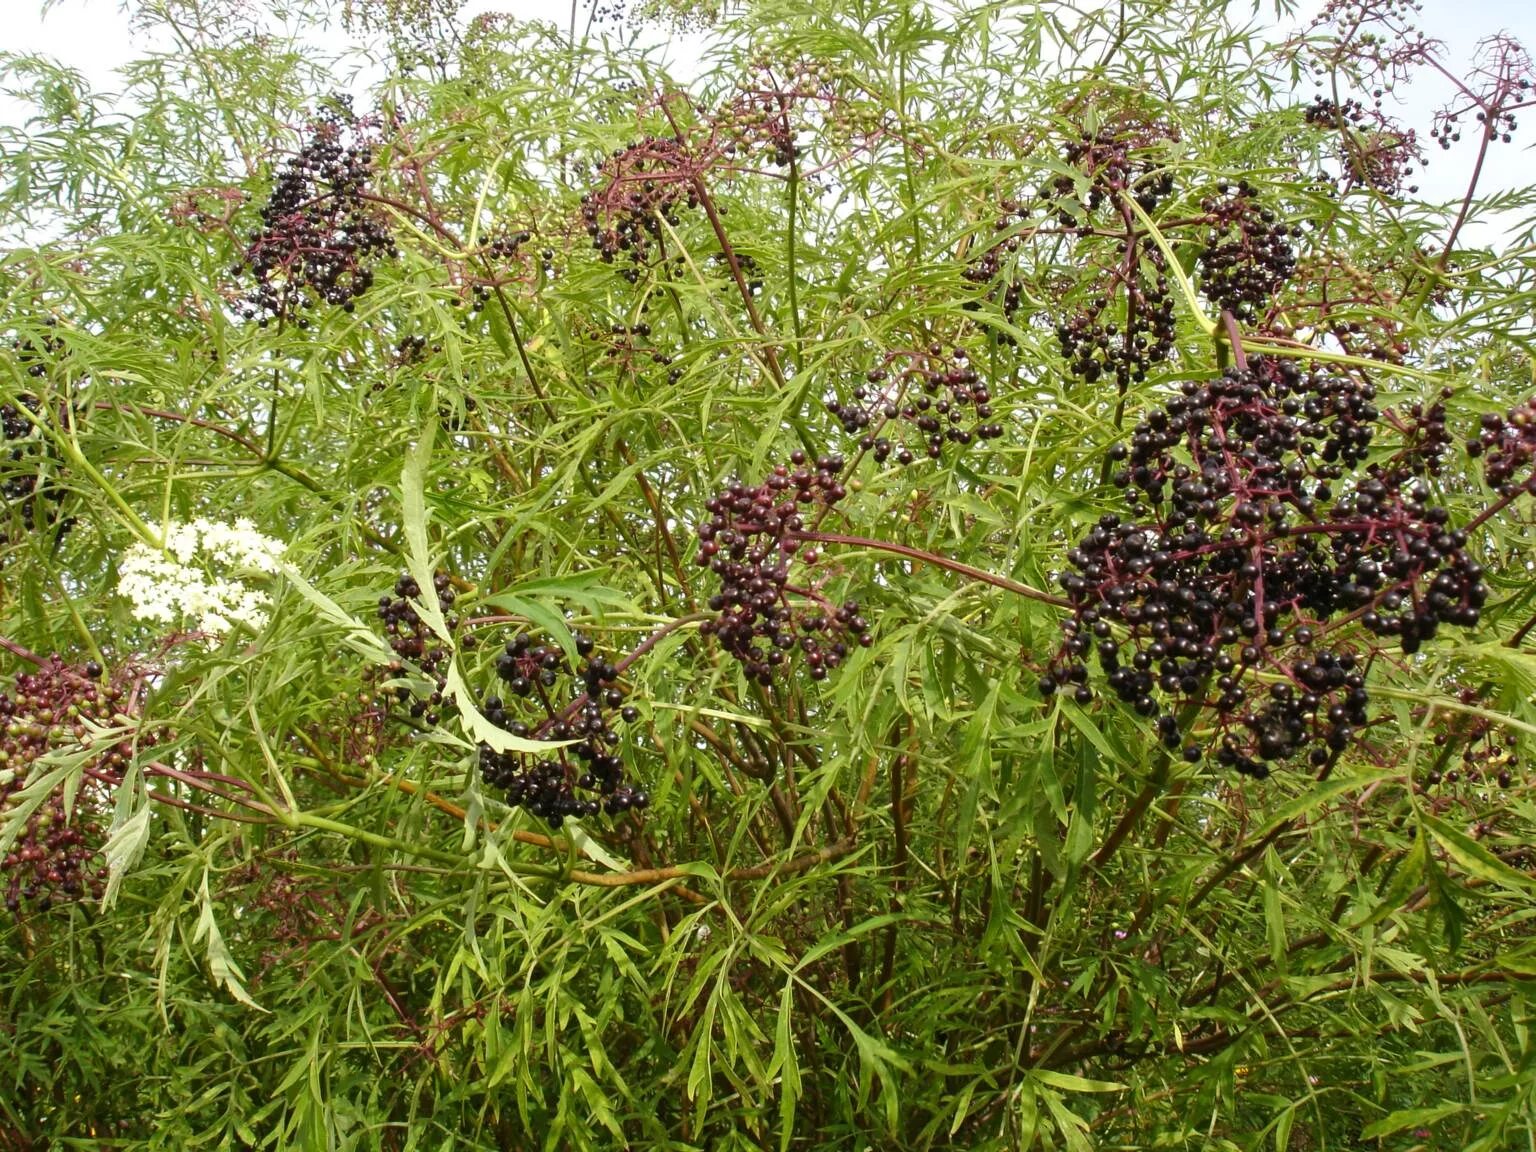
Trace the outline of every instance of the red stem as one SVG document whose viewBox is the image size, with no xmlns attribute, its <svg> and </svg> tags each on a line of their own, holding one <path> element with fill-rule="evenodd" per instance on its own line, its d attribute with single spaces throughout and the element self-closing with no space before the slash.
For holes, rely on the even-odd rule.
<svg viewBox="0 0 1536 1152">
<path fill-rule="evenodd" d="M 791 534 L 793 538 L 806 542 L 839 544 L 885 552 L 933 565 L 1035 601 L 1070 610 L 1075 607 L 1070 601 L 1005 577 L 932 553 L 893 542 L 844 534 L 812 531 L 799 531 Z"/>
</svg>

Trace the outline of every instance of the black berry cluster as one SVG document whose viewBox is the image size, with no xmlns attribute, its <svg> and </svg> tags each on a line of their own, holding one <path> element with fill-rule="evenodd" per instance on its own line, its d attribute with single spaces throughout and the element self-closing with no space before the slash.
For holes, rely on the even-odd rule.
<svg viewBox="0 0 1536 1152">
<path fill-rule="evenodd" d="M 1304 120 L 1309 125 L 1337 130 L 1340 142 L 1338 154 L 1342 167 L 1340 181 L 1345 188 L 1362 185 L 1393 193 L 1403 190 L 1407 179 L 1425 160 L 1415 131 L 1403 128 L 1397 121 L 1382 112 L 1379 97 L 1373 108 L 1368 109 L 1359 101 L 1349 97 L 1339 102 L 1318 95 L 1304 111 Z M 1417 186 L 1407 186 L 1407 192 L 1417 192 Z"/>
<path fill-rule="evenodd" d="M 1511 495 L 1523 488 L 1536 493 L 1536 473 L 1531 473 L 1531 466 L 1536 457 L 1536 397 L 1511 409 L 1502 417 L 1494 413 L 1484 414 L 1479 434 L 1467 442 L 1466 449 L 1471 456 L 1484 458 L 1484 472 L 1488 484 L 1503 495 Z"/>
<path fill-rule="evenodd" d="M 1536 86 L 1536 68 L 1522 44 L 1504 32 L 1488 38 L 1480 44 L 1474 85 L 1461 85 L 1451 102 L 1437 111 L 1429 134 L 1445 151 L 1461 139 L 1460 121 L 1470 116 L 1479 126 L 1479 133 L 1490 140 L 1509 144 L 1517 127 L 1515 112 L 1529 106 L 1532 89 Z"/>
<path fill-rule="evenodd" d="M 1022 242 L 1021 230 L 1028 216 L 1028 209 L 1015 200 L 1005 198 L 1000 202 L 999 213 L 993 221 L 993 233 L 1001 238 L 981 247 L 978 254 L 970 257 L 961 275 L 971 283 L 988 286 L 987 298 L 997 303 L 1005 320 L 1012 320 L 1023 301 L 1023 288 L 1019 278 L 1006 274 L 1007 258 L 1018 250 Z M 967 301 L 964 307 L 971 312 L 979 309 L 980 301 Z M 1014 342 L 1010 335 L 1004 342 Z"/>
<path fill-rule="evenodd" d="M 1311 126 L 1325 128 L 1338 128 L 1346 125 L 1359 126 L 1367 119 L 1367 113 L 1363 104 L 1356 99 L 1348 98 L 1337 102 L 1330 98 L 1318 94 L 1303 111 L 1304 122 Z"/>
<path fill-rule="evenodd" d="M 1428 404 L 1416 401 L 1409 404 L 1403 414 L 1388 411 L 1384 416 L 1401 434 L 1402 446 L 1398 453 L 1400 466 L 1410 467 L 1416 474 L 1434 477 L 1441 475 L 1446 457 L 1453 444 L 1453 438 L 1447 426 L 1447 401 L 1455 394 L 1451 388 L 1445 388 Z"/>
<path fill-rule="evenodd" d="M 14 400 L 0 404 L 0 496 L 4 502 L 4 517 L 0 521 L 0 549 L 11 543 L 15 527 L 23 533 L 56 526 L 60 535 L 73 525 L 73 518 L 59 519 L 58 505 L 65 499 L 66 490 L 60 483 L 48 482 L 48 475 L 60 466 L 35 420 L 42 412 L 42 400 L 30 393 L 18 393 Z"/>
<path fill-rule="evenodd" d="M 1112 455 L 1120 464 L 1113 481 L 1125 493 L 1126 515 L 1107 515 L 1077 543 L 1059 580 L 1075 609 L 1062 646 L 1040 686 L 1045 692 L 1070 691 L 1081 704 L 1093 700 L 1087 663 L 1094 656 L 1112 692 L 1155 724 L 1163 742 L 1195 761 L 1209 743 L 1218 762 L 1253 776 L 1267 775 L 1269 764 L 1307 752 L 1317 765 L 1345 747 L 1369 721 L 1364 668 L 1374 647 L 1341 639 L 1352 621 L 1376 637 L 1394 637 L 1403 653 L 1413 653 L 1445 623 L 1473 627 L 1488 593 L 1481 572 L 1445 509 L 1428 504 L 1422 457 L 1410 451 L 1362 468 L 1380 417 L 1371 385 L 1346 377 L 1303 372 L 1294 362 L 1253 359 L 1213 380 L 1186 382 L 1178 395 L 1150 412 Z M 1213 714 L 1215 739 L 1191 738 L 1193 724 Z"/>
<path fill-rule="evenodd" d="M 484 701 L 489 721 L 518 737 L 574 742 L 543 757 L 496 751 L 484 743 L 479 748 L 480 775 L 487 785 L 505 790 L 507 802 L 558 828 L 566 818 L 620 813 L 649 806 L 650 794 L 625 782 L 624 763 L 614 751 L 621 740 L 618 725 L 638 720 L 639 710 L 626 702 L 615 664 L 594 654 L 595 643 L 582 633 L 573 637 L 580 664 L 573 668 L 565 650 L 553 644 L 535 644 L 525 632 L 507 642 L 494 667 L 511 698 L 494 695 Z M 532 706 L 532 720 L 519 715 L 520 701 Z"/>
<path fill-rule="evenodd" d="M 1106 205 L 1114 209 L 1120 196 L 1130 196 L 1144 211 L 1151 212 L 1175 189 L 1173 175 L 1154 153 L 1155 146 L 1177 138 L 1176 134 L 1158 126 L 1138 124 L 1123 126 L 1107 126 L 1095 132 L 1084 131 L 1063 146 L 1062 163 L 1083 173 L 1089 181 L 1083 206 L 1090 215 Z M 1059 175 L 1040 187 L 1041 199 L 1058 201 L 1078 195 L 1077 181 L 1070 175 Z M 1064 227 L 1078 226 L 1079 221 L 1064 205 L 1055 210 Z"/>
<path fill-rule="evenodd" d="M 996 422 L 991 393 L 974 368 L 965 349 L 934 343 L 925 349 L 887 354 L 881 366 L 867 371 L 864 381 L 851 390 L 849 399 L 827 398 L 825 408 L 839 421 L 845 433 L 858 436 L 858 447 L 882 464 L 893 458 L 901 465 L 909 465 L 920 455 L 939 460 L 946 444 L 964 446 L 1001 437 L 1004 426 Z M 910 443 L 903 432 L 916 432 Z"/>
<path fill-rule="evenodd" d="M 636 266 L 648 263 L 652 247 L 663 242 L 664 225 L 678 226 L 680 209 L 698 207 L 695 180 L 700 170 L 699 162 L 677 138 L 649 136 L 615 151 L 598 166 L 596 187 L 581 199 L 582 221 L 603 263 L 611 263 L 622 254 Z M 638 268 L 627 270 L 638 276 Z"/>
<path fill-rule="evenodd" d="M 295 156 L 285 163 L 260 214 L 261 228 L 253 231 L 236 274 L 247 273 L 256 281 L 245 297 L 244 318 L 289 318 L 303 328 L 308 322 L 299 312 L 325 302 L 351 312 L 355 300 L 371 288 L 377 261 L 398 254 L 392 236 L 380 213 L 366 198 L 374 172 L 375 144 L 366 138 L 365 126 L 340 104 L 319 115 L 309 126 L 309 139 Z"/>
<path fill-rule="evenodd" d="M 611 323 L 605 330 L 594 326 L 594 339 L 603 347 L 603 358 L 616 361 L 625 368 L 632 369 L 645 360 L 664 365 L 671 364 L 671 358 L 651 347 L 650 342 L 652 328 L 648 322 L 643 321 L 633 324 Z"/>
<path fill-rule="evenodd" d="M 1292 241 L 1302 233 L 1300 227 L 1279 223 L 1273 211 L 1257 204 L 1253 187 L 1241 181 L 1232 189 L 1224 183 L 1217 186 L 1218 196 L 1204 199 L 1200 207 L 1210 223 L 1198 259 L 1202 291 L 1218 308 L 1246 321 L 1253 321 L 1270 302 L 1275 292 L 1292 278 L 1297 263 Z"/>
<path fill-rule="evenodd" d="M 0 862 L 5 908 L 15 914 L 25 906 L 41 911 L 59 903 L 99 895 L 105 876 L 98 854 L 110 816 L 110 793 L 127 766 L 130 749 L 126 743 L 106 748 L 86 762 L 83 784 L 67 817 L 62 785 L 31 814 L 17 839 Z M 0 692 L 0 815 L 16 804 L 37 759 L 62 743 L 87 737 L 89 723 L 106 726 L 130 706 L 129 693 L 122 683 L 103 683 L 102 669 L 93 662 L 76 668 L 53 656 L 35 670 L 18 674 L 10 693 Z"/>
<path fill-rule="evenodd" d="M 756 297 L 762 293 L 764 283 L 760 267 L 756 259 L 749 252 L 736 251 L 734 256 L 749 295 Z M 730 269 L 730 260 L 721 252 L 712 253 L 711 262 L 721 279 L 717 286 L 720 291 L 729 294 L 739 291 L 733 274 Z"/>
<path fill-rule="evenodd" d="M 405 335 L 396 343 L 394 362 L 396 367 L 407 367 L 421 363 L 426 359 L 428 352 L 428 345 L 425 337 L 421 335 Z M 433 355 L 441 350 L 439 345 L 431 345 Z"/>
<path fill-rule="evenodd" d="M 1156 365 L 1168 360 L 1176 341 L 1175 307 L 1160 254 L 1147 254 L 1143 260 L 1153 268 L 1150 278 L 1138 261 L 1128 278 L 1120 278 L 1084 308 L 1056 326 L 1056 336 L 1070 370 L 1089 383 L 1110 377 L 1123 392 L 1131 382 L 1142 382 Z"/>
<path fill-rule="evenodd" d="M 531 233 L 525 229 L 515 232 L 503 232 L 491 240 L 484 248 L 488 259 L 499 261 L 510 261 L 516 259 L 522 246 L 531 239 Z"/>
<path fill-rule="evenodd" d="M 699 528 L 700 547 L 695 561 L 720 578 L 720 589 L 707 603 L 718 616 L 705 622 L 700 630 L 717 638 L 751 678 L 764 685 L 788 665 L 792 652 L 801 651 L 811 679 L 822 680 L 847 657 L 850 643 L 868 647 L 873 637 L 856 601 L 833 605 L 816 589 L 791 583 L 791 564 L 797 557 L 812 566 L 819 559 L 816 549 L 800 538 L 807 511 L 831 509 L 848 493 L 841 477 L 846 462 L 839 456 L 822 457 L 813 464 L 799 450 L 791 456 L 792 468 L 781 465 L 759 486 L 733 483 L 705 503 L 711 518 Z"/>
<path fill-rule="evenodd" d="M 389 645 L 399 658 L 387 666 L 388 675 L 398 677 L 405 673 L 407 662 L 419 669 L 431 683 L 431 691 L 422 699 L 407 684 L 394 688 L 397 703 L 408 710 L 411 717 L 432 726 L 438 723 L 451 653 L 446 646 L 435 636 L 410 602 L 421 598 L 422 588 L 409 573 L 403 573 L 395 584 L 392 595 L 380 596 L 377 613 L 384 623 Z M 449 629 L 457 628 L 458 618 L 450 613 L 457 596 L 451 575 L 440 571 L 434 574 L 434 587 Z M 461 648 L 474 648 L 474 637 L 466 635 L 459 640 Z"/>
<path fill-rule="evenodd" d="M 521 250 L 531 239 L 531 233 L 525 229 L 517 232 L 503 231 L 483 245 L 481 254 L 486 274 L 468 279 L 468 302 L 471 313 L 479 313 L 488 305 L 495 291 L 510 283 L 526 278 L 528 260 Z"/>
</svg>

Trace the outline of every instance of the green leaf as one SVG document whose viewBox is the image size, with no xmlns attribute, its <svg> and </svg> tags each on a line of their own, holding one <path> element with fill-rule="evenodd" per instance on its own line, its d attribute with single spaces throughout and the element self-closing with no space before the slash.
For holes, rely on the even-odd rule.
<svg viewBox="0 0 1536 1152">
<path fill-rule="evenodd" d="M 267 1011 L 250 997 L 244 986 L 244 975 L 230 953 L 216 921 L 208 885 L 208 872 L 204 870 L 199 896 L 200 912 L 193 938 L 193 944 L 207 940 L 205 955 L 212 978 L 240 1002 L 259 1011 Z"/>
<path fill-rule="evenodd" d="M 983 788 L 991 784 L 992 766 L 992 727 L 1002 683 L 1001 679 L 993 679 L 986 697 L 973 715 L 967 727 L 960 751 L 960 762 L 965 766 L 966 778 L 956 822 L 956 836 L 955 855 L 957 860 L 964 860 L 974 831 L 980 796 Z"/>
<path fill-rule="evenodd" d="M 788 979 L 781 989 L 780 1006 L 776 1022 L 774 1051 L 769 1072 L 778 1074 L 780 1083 L 779 1100 L 780 1150 L 786 1152 L 791 1145 L 797 1104 L 802 1094 L 802 1084 L 793 1032 L 791 1025 L 794 1007 L 794 982 Z"/>
<path fill-rule="evenodd" d="M 1466 1104 L 1451 1103 L 1436 1106 L 1394 1111 L 1382 1119 L 1367 1126 L 1361 1131 L 1361 1139 L 1372 1140 L 1412 1127 L 1428 1127 L 1445 1118 L 1466 1112 Z"/>
<path fill-rule="evenodd" d="M 1107 1093 L 1125 1091 L 1127 1086 L 1117 1082 L 1088 1079 L 1077 1075 L 1045 1069 L 1032 1069 L 1029 1073 L 1030 1077 L 1045 1085 L 1065 1091 L 1080 1093 Z"/>
<path fill-rule="evenodd" d="M 393 650 L 373 631 L 312 585 L 292 564 L 284 562 L 279 569 L 286 579 L 320 614 L 323 619 L 344 631 L 343 643 L 355 653 L 362 656 L 374 665 L 388 665 L 396 659 Z"/>
<path fill-rule="evenodd" d="M 447 627 L 435 586 L 435 568 L 430 552 L 427 527 L 428 515 L 425 503 L 425 483 L 430 467 L 437 424 L 435 419 L 429 419 L 423 425 L 420 437 L 407 455 L 401 477 L 402 519 L 408 569 L 420 590 L 420 596 L 411 600 L 411 605 L 433 634 L 453 651 L 453 639 Z"/>
<path fill-rule="evenodd" d="M 114 827 L 102 849 L 108 868 L 108 878 L 100 903 L 103 910 L 110 908 L 114 903 L 124 877 L 141 859 L 149 837 L 152 810 L 147 801 L 123 822 Z"/>
<path fill-rule="evenodd" d="M 1058 1094 L 1042 1087 L 1038 1092 L 1046 1103 L 1058 1130 L 1061 1134 L 1070 1152 L 1093 1152 L 1093 1144 L 1087 1134 L 1088 1129 L 1086 1121 L 1068 1108 Z"/>
<path fill-rule="evenodd" d="M 1423 813 L 1420 821 L 1463 871 L 1489 883 L 1510 889 L 1536 890 L 1536 880 L 1507 865 L 1476 840 L 1431 814 Z"/>
</svg>

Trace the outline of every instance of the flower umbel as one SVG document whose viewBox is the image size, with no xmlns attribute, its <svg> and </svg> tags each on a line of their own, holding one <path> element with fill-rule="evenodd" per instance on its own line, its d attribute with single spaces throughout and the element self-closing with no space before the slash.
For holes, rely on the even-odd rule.
<svg viewBox="0 0 1536 1152">
<path fill-rule="evenodd" d="M 269 595 L 210 569 L 241 568 L 273 573 L 286 545 L 256 531 L 253 522 L 243 518 L 230 525 L 199 518 L 189 523 L 168 522 L 163 550 L 136 541 L 121 558 L 118 592 L 133 602 L 136 618 L 169 624 L 182 620 L 192 621 L 198 630 L 213 636 L 223 636 L 239 623 L 258 631 L 266 623 Z"/>
</svg>

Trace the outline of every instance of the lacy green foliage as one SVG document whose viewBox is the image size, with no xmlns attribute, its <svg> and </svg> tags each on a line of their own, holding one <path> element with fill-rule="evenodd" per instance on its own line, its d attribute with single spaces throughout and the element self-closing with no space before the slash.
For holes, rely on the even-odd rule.
<svg viewBox="0 0 1536 1152">
<path fill-rule="evenodd" d="M 1431 56 L 1397 3 L 1339 1 L 1305 37 L 1268 43 L 1211 0 L 1096 8 L 761 2 L 711 25 L 708 71 L 683 84 L 645 55 L 550 26 L 484 18 L 455 33 L 453 2 L 338 5 L 392 62 L 347 106 L 319 58 L 269 34 L 248 5 L 169 0 L 138 15 L 176 48 L 133 65 L 121 105 L 40 59 L 0 58 L 37 117 L 0 135 L 0 298 L 0 492 L 0 856 L 16 899 L 0 913 L 0 1149 L 419 1148 L 1512 1149 L 1536 1143 L 1531 994 L 1536 990 L 1531 533 L 1533 236 L 1468 249 L 1466 220 L 1530 212 L 1529 192 L 1435 207 L 1405 185 L 1415 137 L 1365 101 Z M 219 570 L 263 611 L 213 637 L 141 618 L 118 589 L 121 557 L 163 544 L 168 524 L 240 520 L 286 544 L 281 571 Z M 1158 532 L 1205 524 L 1181 570 L 1210 602 L 1183 668 L 1161 669 L 1178 580 L 1097 608 L 1148 547 L 1096 526 L 1132 488 Z M 1526 105 L 1530 62 L 1500 39 L 1455 101 L 1468 173 Z M 1163 424 L 1195 395 L 1264 443 L 1184 443 Z M 1267 459 L 1348 432 L 1340 475 L 1321 454 L 1268 485 Z M 1120 654 L 1172 679 L 1158 690 L 1104 691 Z M 1210 461 L 1212 493 L 1132 473 Z M 1400 579 L 1401 588 L 1329 569 L 1332 543 Z M 1321 417 L 1286 410 L 1279 381 L 1306 376 L 1297 396 L 1347 398 Z M 1274 615 L 1257 580 L 1283 558 L 1294 595 Z M 1282 94 L 1308 72 L 1329 86 L 1313 103 Z"/>
</svg>

